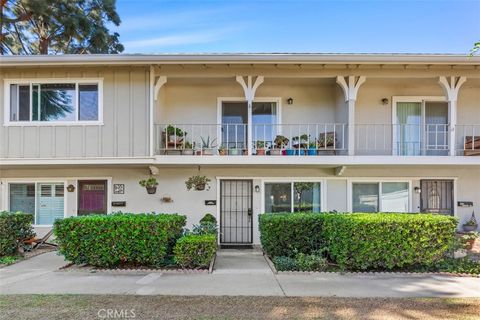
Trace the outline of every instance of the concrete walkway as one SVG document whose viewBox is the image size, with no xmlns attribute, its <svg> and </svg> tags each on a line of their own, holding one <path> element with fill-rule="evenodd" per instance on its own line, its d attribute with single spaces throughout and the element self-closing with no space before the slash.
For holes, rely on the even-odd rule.
<svg viewBox="0 0 480 320">
<path fill-rule="evenodd" d="M 0 294 L 127 294 L 150 295 L 197 295 L 304 296 L 374 297 L 480 297 L 480 278 L 421 275 L 347 275 L 331 274 L 299 275 L 287 274 L 273 275 L 261 253 L 254 250 L 222 250 L 218 253 L 214 274 L 167 274 L 155 273 L 133 274 L 115 274 L 56 271 L 66 263 L 54 253 L 47 253 L 5 268 L 0 269 Z"/>
</svg>

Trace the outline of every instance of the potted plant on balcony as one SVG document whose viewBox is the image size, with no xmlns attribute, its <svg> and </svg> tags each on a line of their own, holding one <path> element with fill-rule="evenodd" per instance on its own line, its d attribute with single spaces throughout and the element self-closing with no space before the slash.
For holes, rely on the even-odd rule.
<svg viewBox="0 0 480 320">
<path fill-rule="evenodd" d="M 187 141 L 184 144 L 182 152 L 183 155 L 193 155 L 194 153 L 193 147 L 191 142 Z"/>
<path fill-rule="evenodd" d="M 313 141 L 309 143 L 307 153 L 310 157 L 311 156 L 317 155 L 317 142 L 315 141 Z"/>
<path fill-rule="evenodd" d="M 216 139 L 210 139 L 210 136 L 208 136 L 205 140 L 202 136 L 201 139 L 202 143 L 202 147 L 200 151 L 202 155 L 213 155 L 213 151 L 216 147 Z"/>
<path fill-rule="evenodd" d="M 181 129 L 175 126 L 170 124 L 170 126 L 169 124 L 164 132 L 165 136 L 166 135 L 168 143 L 173 144 L 179 146 L 182 144 L 184 136 L 186 136 L 186 132 L 185 132 Z"/>
<path fill-rule="evenodd" d="M 472 212 L 472 216 L 471 217 L 467 222 L 463 224 L 463 230 L 466 232 L 472 232 L 477 230 L 478 226 L 478 224 L 476 220 L 474 212 Z"/>
<path fill-rule="evenodd" d="M 228 152 L 227 148 L 223 145 L 221 145 L 218 150 L 219 154 L 219 155 L 223 156 L 228 154 Z"/>
<path fill-rule="evenodd" d="M 305 134 L 303 134 L 299 136 L 292 137 L 292 145 L 295 150 L 295 154 L 305 155 L 305 149 L 307 149 L 308 145 L 309 135 Z M 288 150 L 287 153 L 289 153 Z"/>
<path fill-rule="evenodd" d="M 241 155 L 243 151 L 243 150 L 241 146 L 240 145 L 240 148 L 236 142 L 234 147 L 228 149 L 228 154 L 231 155 L 236 155 L 234 156 Z"/>
<path fill-rule="evenodd" d="M 265 155 L 265 141 L 261 140 L 257 140 L 255 144 L 256 148 L 256 155 Z"/>
<path fill-rule="evenodd" d="M 188 178 L 185 182 L 187 190 L 189 191 L 193 189 L 199 191 L 204 191 L 207 187 L 209 191 L 209 182 L 211 181 L 208 177 L 204 176 L 196 175 L 197 176 L 192 176 Z"/>
<path fill-rule="evenodd" d="M 148 194 L 155 194 L 157 189 L 158 183 L 158 182 L 155 177 L 150 177 L 150 178 L 138 181 L 141 186 L 146 188 Z"/>
<path fill-rule="evenodd" d="M 277 135 L 274 140 L 274 145 L 272 149 L 270 151 L 270 155 L 282 155 L 282 150 L 288 145 L 289 141 L 289 139 L 282 135 Z"/>
</svg>

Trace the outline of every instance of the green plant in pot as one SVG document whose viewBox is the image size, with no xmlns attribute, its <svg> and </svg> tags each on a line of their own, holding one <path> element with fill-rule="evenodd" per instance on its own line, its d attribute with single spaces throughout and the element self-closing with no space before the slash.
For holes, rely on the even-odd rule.
<svg viewBox="0 0 480 320">
<path fill-rule="evenodd" d="M 472 216 L 471 217 L 467 222 L 462 225 L 463 229 L 465 232 L 469 232 L 476 231 L 478 227 L 478 225 L 474 212 L 472 212 Z"/>
<path fill-rule="evenodd" d="M 150 177 L 150 178 L 142 180 L 139 181 L 140 186 L 145 187 L 147 191 L 148 194 L 155 194 L 157 189 L 158 183 L 158 182 L 155 177 Z"/>
<path fill-rule="evenodd" d="M 292 137 L 292 144 L 294 148 L 306 148 L 308 144 L 309 135 L 305 134 L 301 134 L 303 135 Z"/>
<path fill-rule="evenodd" d="M 275 137 L 274 144 L 274 145 L 271 151 L 270 149 L 270 154 L 273 155 L 282 155 L 282 150 L 288 145 L 289 141 L 289 139 L 282 135 L 278 135 Z"/>
<path fill-rule="evenodd" d="M 265 141 L 261 140 L 257 140 L 255 144 L 256 150 L 256 155 L 265 155 L 265 145 L 266 145 Z"/>
<path fill-rule="evenodd" d="M 227 155 L 228 153 L 228 152 L 227 148 L 223 145 L 221 146 L 220 146 L 218 150 L 220 156 L 221 155 Z"/>
<path fill-rule="evenodd" d="M 317 142 L 315 141 L 313 141 L 309 143 L 308 146 L 307 154 L 310 156 L 318 155 L 317 154 Z"/>
<path fill-rule="evenodd" d="M 211 180 L 208 177 L 204 176 L 196 175 L 188 178 L 185 182 L 187 190 L 189 191 L 193 189 L 198 191 L 202 191 L 206 189 L 206 187 L 208 191 L 210 188 L 209 184 Z"/>
<path fill-rule="evenodd" d="M 193 146 L 191 142 L 190 141 L 186 141 L 184 144 L 182 152 L 183 155 L 193 155 L 194 153 Z"/>
<path fill-rule="evenodd" d="M 169 142 L 172 142 L 178 144 L 182 144 L 183 138 L 187 133 L 185 132 L 181 129 L 173 125 L 168 125 L 165 131 Z"/>
<path fill-rule="evenodd" d="M 203 155 L 213 155 L 213 149 L 215 149 L 217 145 L 216 144 L 216 139 L 210 139 L 210 136 L 209 136 L 206 138 L 201 137 L 202 144 L 201 153 Z"/>
</svg>

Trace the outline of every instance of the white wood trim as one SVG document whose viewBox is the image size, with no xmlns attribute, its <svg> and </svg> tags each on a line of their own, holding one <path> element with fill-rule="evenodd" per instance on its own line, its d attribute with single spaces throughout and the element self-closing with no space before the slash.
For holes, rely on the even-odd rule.
<svg viewBox="0 0 480 320">
<path fill-rule="evenodd" d="M 8 127 L 9 126 L 58 126 L 73 125 L 96 126 L 104 125 L 103 120 L 104 107 L 103 104 L 103 85 L 104 77 L 98 77 L 96 78 L 38 78 L 4 79 L 4 126 Z M 98 120 L 92 121 L 33 121 L 32 118 L 33 113 L 32 110 L 32 83 L 46 84 L 53 83 L 62 83 L 75 84 L 76 92 L 74 101 L 75 113 L 75 119 L 78 119 L 79 106 L 78 103 L 78 84 L 98 84 Z M 30 121 L 10 121 L 10 84 L 30 85 Z"/>
</svg>

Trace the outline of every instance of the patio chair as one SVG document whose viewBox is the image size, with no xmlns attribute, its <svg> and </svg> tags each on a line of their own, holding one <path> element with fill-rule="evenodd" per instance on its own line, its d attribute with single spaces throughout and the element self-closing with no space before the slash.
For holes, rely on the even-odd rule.
<svg viewBox="0 0 480 320">
<path fill-rule="evenodd" d="M 37 249 L 40 246 L 44 245 L 48 245 L 53 247 L 57 247 L 57 245 L 52 243 L 47 242 L 47 240 L 51 237 L 53 233 L 53 229 L 51 229 L 41 238 L 37 238 L 35 237 L 30 239 L 24 240 L 24 244 L 27 245 L 31 246 L 31 250 Z"/>
</svg>

